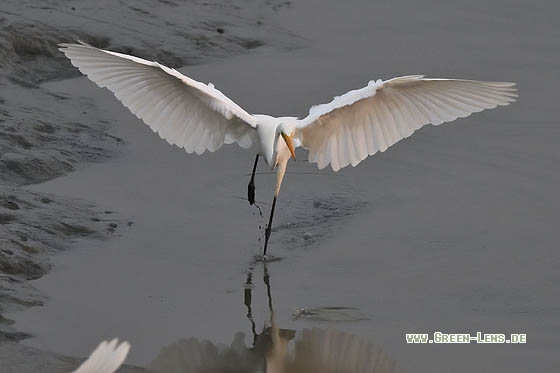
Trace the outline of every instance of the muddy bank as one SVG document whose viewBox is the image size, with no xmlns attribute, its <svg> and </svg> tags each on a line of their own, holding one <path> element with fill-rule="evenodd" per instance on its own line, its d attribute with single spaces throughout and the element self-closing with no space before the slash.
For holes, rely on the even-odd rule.
<svg viewBox="0 0 560 373">
<path fill-rule="evenodd" d="M 51 266 L 49 257 L 57 252 L 70 248 L 75 240 L 84 238 L 107 239 L 117 231 L 123 222 L 113 211 L 103 211 L 82 201 L 62 198 L 58 196 L 32 192 L 22 189 L 7 187 L 0 197 L 0 313 L 15 311 L 24 307 L 42 305 L 45 298 L 28 284 L 29 280 L 37 279 L 50 270 Z M 25 333 L 14 331 L 9 320 L 0 318 L 0 340 L 17 340 L 27 337 Z"/>
</svg>

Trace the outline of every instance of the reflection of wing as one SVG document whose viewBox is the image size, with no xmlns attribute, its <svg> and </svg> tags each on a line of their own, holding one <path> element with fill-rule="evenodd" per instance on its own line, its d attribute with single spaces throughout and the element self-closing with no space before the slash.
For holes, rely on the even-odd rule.
<svg viewBox="0 0 560 373">
<path fill-rule="evenodd" d="M 244 343 L 244 335 L 238 332 L 229 348 L 221 344 L 214 344 L 208 341 L 201 341 L 195 338 L 182 339 L 163 348 L 148 367 L 151 371 L 165 373 L 204 372 L 211 372 L 215 373 L 228 372 L 247 372 L 260 371 L 256 368 L 262 367 L 263 359 L 251 350 L 247 349 Z"/>
<path fill-rule="evenodd" d="M 302 330 L 300 336 L 296 341 L 294 347 L 287 357 L 285 367 L 285 373 L 321 372 L 326 373 L 364 373 L 368 372 L 389 373 L 396 372 L 396 363 L 378 347 L 367 339 L 362 337 L 334 330 L 322 330 L 315 328 Z"/>
<path fill-rule="evenodd" d="M 101 342 L 88 358 L 74 373 L 113 373 L 122 365 L 129 351 L 130 347 L 129 342 L 123 342 L 119 344 L 117 339 L 114 339 L 109 342 L 105 341 Z"/>
<path fill-rule="evenodd" d="M 409 136 L 416 130 L 427 124 L 437 125 L 487 109 L 513 102 L 517 96 L 513 83 L 442 79 L 425 79 L 421 76 L 406 76 L 383 81 L 370 82 L 367 87 L 348 92 L 327 104 L 312 107 L 308 116 L 302 120 L 294 136 L 302 141 L 303 147 L 309 150 L 309 161 L 317 164 L 320 169 L 330 164 L 334 171 L 351 164 L 355 166 L 368 156 L 383 151 L 400 140 Z"/>
<path fill-rule="evenodd" d="M 85 44 L 61 44 L 60 49 L 82 73 L 101 87 L 107 87 L 134 114 L 141 119 L 154 131 L 171 144 L 184 148 L 187 152 L 201 154 L 207 150 L 212 152 L 218 150 L 222 145 L 237 142 L 241 147 L 250 148 L 256 136 L 255 121 L 252 116 L 210 84 L 206 85 L 185 76 L 174 69 L 169 68 L 158 63 L 119 53 L 102 50 Z"/>
<path fill-rule="evenodd" d="M 296 338 L 292 340 L 294 334 L 280 329 L 273 323 L 269 332 L 260 334 L 254 347 L 249 349 L 245 346 L 243 333 L 238 333 L 230 347 L 205 341 L 200 341 L 194 338 L 183 339 L 162 349 L 156 358 L 149 366 L 150 370 L 163 373 L 204 372 L 222 373 L 231 372 L 303 373 L 315 372 L 328 373 L 368 373 L 372 372 L 385 373 L 396 373 L 396 363 L 392 360 L 374 344 L 365 338 L 333 330 L 325 331 L 319 329 L 305 330 L 297 333 Z"/>
</svg>

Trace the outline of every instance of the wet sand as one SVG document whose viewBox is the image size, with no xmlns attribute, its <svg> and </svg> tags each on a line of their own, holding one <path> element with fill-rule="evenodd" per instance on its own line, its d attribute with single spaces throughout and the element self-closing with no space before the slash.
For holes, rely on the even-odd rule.
<svg viewBox="0 0 560 373">
<path fill-rule="evenodd" d="M 283 27 L 309 40 L 309 46 L 286 53 L 263 47 L 250 54 L 180 70 L 195 79 L 211 82 L 250 112 L 304 116 L 308 107 L 375 79 L 415 73 L 433 76 L 512 81 L 519 83 L 520 99 L 515 105 L 481 113 L 437 128 L 427 127 L 381 154 L 334 174 L 306 163 L 304 151 L 291 163 L 280 197 L 270 251 L 283 260 L 268 264 L 276 319 L 281 328 L 330 327 L 369 338 L 383 347 L 403 371 L 494 371 L 520 372 L 558 370 L 555 348 L 559 304 L 557 293 L 559 256 L 555 235 L 559 204 L 557 196 L 560 129 L 557 125 L 554 91 L 559 69 L 556 63 L 559 36 L 550 5 L 539 7 L 521 2 L 477 2 L 461 5 L 430 1 L 420 8 L 412 2 L 398 6 L 309 1 L 295 2 L 279 15 Z M 112 96 L 83 78 L 46 84 L 52 92 L 89 97 L 118 123 L 110 132 L 128 143 L 122 157 L 88 167 L 28 189 L 83 199 L 117 212 L 133 223 L 108 242 L 80 241 L 77 249 L 54 258 L 54 271 L 32 283 L 50 298 L 47 304 L 10 315 L 19 330 L 37 335 L 24 344 L 71 356 L 85 356 L 99 340 L 119 336 L 133 343 L 129 363 L 147 365 L 163 347 L 185 336 L 229 343 L 236 332 L 251 333 L 243 298 L 246 275 L 260 249 L 258 226 L 264 222 L 244 198 L 253 156 L 234 146 L 198 158 L 166 144 L 124 109 Z M 436 333 L 527 333 L 526 345 L 406 345 L 405 333 Z M 256 181 L 258 203 L 267 214 L 275 177 L 262 167 Z M 269 319 L 264 286 L 255 283 L 253 313 L 259 326 Z M 298 308 L 319 309 L 326 317 L 292 317 Z M 325 312 L 330 307 L 349 307 L 343 316 Z"/>
</svg>

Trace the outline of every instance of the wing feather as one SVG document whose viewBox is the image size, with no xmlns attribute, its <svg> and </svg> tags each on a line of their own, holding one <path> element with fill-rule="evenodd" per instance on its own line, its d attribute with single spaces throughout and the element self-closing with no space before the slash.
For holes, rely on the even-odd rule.
<svg viewBox="0 0 560 373">
<path fill-rule="evenodd" d="M 307 117 L 300 121 L 295 134 L 304 148 L 309 149 L 309 161 L 317 163 L 319 168 L 323 168 L 330 164 L 334 171 L 351 164 L 355 166 L 368 156 L 384 150 L 402 139 L 410 136 L 414 131 L 427 124 L 437 125 L 455 120 L 483 110 L 508 105 L 516 100 L 517 95 L 514 83 L 443 79 L 427 79 L 419 75 L 414 75 L 395 78 L 387 81 L 371 81 L 366 87 L 352 91 L 333 99 L 330 103 L 312 107 Z"/>
<path fill-rule="evenodd" d="M 127 342 L 123 342 L 119 343 L 117 339 L 114 339 L 109 342 L 105 341 L 101 342 L 98 346 L 82 364 L 74 373 L 113 373 L 122 365 L 130 349 L 130 344 Z"/>
<path fill-rule="evenodd" d="M 127 108 L 170 144 L 184 148 L 187 152 L 201 154 L 206 150 L 216 151 L 224 144 L 236 142 L 245 149 L 251 147 L 256 139 L 256 122 L 253 117 L 211 85 L 207 85 L 187 77 L 174 70 L 156 62 L 152 62 L 136 57 L 104 50 L 83 43 L 81 44 L 60 44 L 60 49 L 80 71 L 99 86 L 108 88 Z"/>
</svg>

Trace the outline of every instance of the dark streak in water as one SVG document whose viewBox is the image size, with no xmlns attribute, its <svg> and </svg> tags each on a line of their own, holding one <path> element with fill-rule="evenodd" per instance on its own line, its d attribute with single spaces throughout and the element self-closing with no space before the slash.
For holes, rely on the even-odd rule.
<svg viewBox="0 0 560 373">
<path fill-rule="evenodd" d="M 292 316 L 292 320 L 295 321 L 301 318 L 308 320 L 318 321 L 339 322 L 351 322 L 369 320 L 369 318 L 361 313 L 357 308 L 340 306 L 334 306 L 328 307 L 318 307 L 297 309 Z"/>
</svg>

